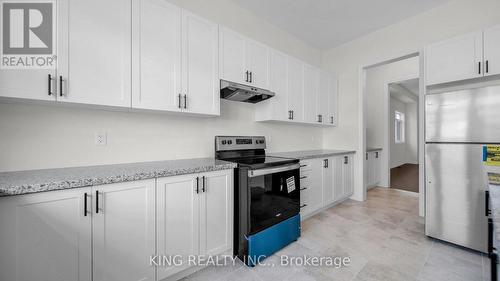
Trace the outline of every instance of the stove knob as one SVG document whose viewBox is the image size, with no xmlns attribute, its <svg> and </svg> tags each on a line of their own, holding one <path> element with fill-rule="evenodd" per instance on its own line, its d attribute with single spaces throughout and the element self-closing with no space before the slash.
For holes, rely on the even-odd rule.
<svg viewBox="0 0 500 281">
<path fill-rule="evenodd" d="M 229 145 L 232 144 L 232 140 L 228 140 L 228 143 Z"/>
<path fill-rule="evenodd" d="M 226 140 L 222 140 L 222 144 L 225 145 L 226 144 Z"/>
</svg>

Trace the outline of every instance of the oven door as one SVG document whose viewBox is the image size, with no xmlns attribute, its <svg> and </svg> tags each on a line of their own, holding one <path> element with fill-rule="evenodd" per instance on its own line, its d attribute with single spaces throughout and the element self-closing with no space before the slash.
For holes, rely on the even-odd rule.
<svg viewBox="0 0 500 281">
<path fill-rule="evenodd" d="M 249 200 L 250 210 L 250 235 L 265 229 L 295 215 L 299 214 L 300 210 L 300 192 L 299 163 L 256 170 L 248 170 L 248 185 L 250 196 Z"/>
</svg>

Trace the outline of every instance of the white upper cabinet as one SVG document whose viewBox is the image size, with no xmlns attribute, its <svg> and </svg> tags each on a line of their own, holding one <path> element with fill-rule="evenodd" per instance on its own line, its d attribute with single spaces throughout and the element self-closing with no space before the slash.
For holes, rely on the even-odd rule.
<svg viewBox="0 0 500 281">
<path fill-rule="evenodd" d="M 164 0 L 134 0 L 133 5 L 133 31 L 132 35 L 133 59 L 134 66 L 132 79 L 133 84 L 132 107 L 137 108 L 174 111 L 180 111 L 182 106 L 181 91 L 181 9 Z"/>
<path fill-rule="evenodd" d="M 58 4 L 59 11 L 58 26 L 59 30 L 58 37 L 58 72 L 56 82 L 59 101 L 110 106 L 131 107 L 131 1 L 113 0 L 106 1 L 92 0 L 81 1 L 77 0 L 60 0 Z"/>
<path fill-rule="evenodd" d="M 291 120 L 298 122 L 304 121 L 304 67 L 301 61 L 291 57 L 289 57 L 288 60 L 288 105 L 291 112 Z"/>
<path fill-rule="evenodd" d="M 142 281 L 154 281 L 155 271 L 154 267 L 149 264 L 149 257 L 155 253 L 155 178 L 146 180 L 126 182 L 92 187 L 95 205 L 91 210 L 93 218 L 93 281 L 121 280 Z"/>
<path fill-rule="evenodd" d="M 221 28 L 219 36 L 220 77 L 225 80 L 238 83 L 257 87 L 267 89 L 269 88 L 269 47 L 249 39 L 233 31 L 226 28 Z"/>
<path fill-rule="evenodd" d="M 484 71 L 485 75 L 493 75 L 500 74 L 500 25 L 488 28 L 488 29 L 484 30 Z"/>
<path fill-rule="evenodd" d="M 275 96 L 256 105 L 255 114 L 256 121 L 274 120 L 285 121 L 291 119 L 291 116 L 288 105 L 288 58 L 286 55 L 275 50 L 270 50 L 269 59 L 269 67 L 270 71 L 269 78 L 269 90 L 275 93 Z"/>
<path fill-rule="evenodd" d="M 56 2 L 44 3 L 41 5 L 49 5 L 52 9 L 45 11 L 51 14 L 53 20 L 48 37 L 40 39 L 36 34 L 32 36 L 24 36 L 23 24 L 13 25 L 10 26 L 10 32 L 3 35 L 2 42 L 3 60 L 9 63 L 2 62 L 0 69 L 0 96 L 5 97 L 39 100 L 55 101 L 56 97 L 56 79 L 57 55 L 57 27 L 58 23 Z M 24 17 L 23 10 L 15 8 L 9 11 L 6 6 L 5 9 L 6 20 L 13 21 L 22 21 Z M 29 59 L 35 57 L 44 63 L 40 66 Z M 37 48 L 30 48 L 33 44 Z M 41 49 L 45 54 L 40 54 Z"/>
<path fill-rule="evenodd" d="M 325 118 L 324 123 L 328 123 L 327 124 L 336 126 L 337 124 L 338 112 L 338 82 L 337 78 L 331 75 L 330 80 L 328 94 L 328 114 Z"/>
<path fill-rule="evenodd" d="M 206 20 L 187 11 L 183 10 L 182 13 L 182 93 L 186 98 L 184 99 L 183 110 L 187 112 L 201 114 L 220 115 L 220 89 L 218 63 L 218 25 Z"/>
<path fill-rule="evenodd" d="M 329 99 L 330 85 L 330 77 L 328 73 L 324 71 L 320 71 L 318 87 L 318 91 L 316 107 L 317 107 L 317 113 L 318 115 L 325 116 L 323 121 L 328 121 L 329 103 L 328 104 Z"/>
<path fill-rule="evenodd" d="M 319 88 L 317 97 L 316 104 L 318 115 L 322 115 L 322 123 L 328 125 L 336 125 L 337 123 L 336 117 L 337 113 L 337 81 L 336 77 L 325 71 L 320 71 L 319 80 Z"/>
<path fill-rule="evenodd" d="M 220 27 L 219 40 L 220 77 L 225 80 L 243 84 L 249 84 L 249 71 L 246 65 L 246 53 L 247 43 L 245 38 L 239 34 L 228 29 Z"/>
<path fill-rule="evenodd" d="M 281 53 L 275 50 L 271 50 L 269 58 L 270 64 L 269 89 L 275 93 L 275 96 L 268 100 L 256 105 L 256 115 L 255 119 L 258 121 L 283 121 L 295 123 L 330 125 L 336 125 L 337 105 L 337 82 L 336 77 L 328 73 L 294 58 Z"/>
<path fill-rule="evenodd" d="M 316 104 L 318 92 L 319 80 L 319 73 L 318 69 L 310 65 L 304 64 L 304 80 L 303 89 L 304 111 L 304 121 L 312 123 L 316 122 L 321 123 L 323 122 L 325 117 L 320 113 L 317 112 Z"/>
<path fill-rule="evenodd" d="M 249 76 L 249 80 L 251 85 L 261 88 L 265 89 L 269 89 L 269 51 L 268 47 L 257 42 L 248 40 L 247 45 L 247 67 L 250 71 Z"/>
<path fill-rule="evenodd" d="M 133 5 L 133 59 L 134 63 L 133 74 L 133 86 L 132 107 L 138 108 L 212 115 L 219 115 L 218 32 L 218 25 L 215 24 L 162 0 L 134 0 Z"/>
<path fill-rule="evenodd" d="M 426 83 L 430 85 L 469 79 L 483 76 L 483 46 L 482 31 L 472 33 L 430 45 L 426 49 Z"/>
</svg>

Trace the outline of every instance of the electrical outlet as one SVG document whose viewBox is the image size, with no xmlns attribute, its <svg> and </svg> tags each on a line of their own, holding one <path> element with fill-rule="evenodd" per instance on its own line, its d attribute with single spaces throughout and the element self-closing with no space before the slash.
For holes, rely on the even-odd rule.
<svg viewBox="0 0 500 281">
<path fill-rule="evenodd" d="M 94 136 L 95 144 L 95 145 L 99 146 L 103 146 L 107 145 L 107 136 L 106 132 L 96 132 Z"/>
</svg>

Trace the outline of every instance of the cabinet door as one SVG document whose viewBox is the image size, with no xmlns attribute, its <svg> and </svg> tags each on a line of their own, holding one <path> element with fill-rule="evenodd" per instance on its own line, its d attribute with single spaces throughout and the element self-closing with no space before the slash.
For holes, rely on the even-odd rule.
<svg viewBox="0 0 500 281">
<path fill-rule="evenodd" d="M 91 210 L 90 188 L 48 192 L 10 197 L 0 198 L 0 253 L 0 280 L 22 281 L 26 280 L 49 281 L 65 281 L 72 280 L 91 281 L 91 218 L 90 211 L 85 217 L 84 210 L 84 197 L 87 193 L 87 206 L 89 211 Z"/>
<path fill-rule="evenodd" d="M 374 185 L 376 185 L 380 182 L 381 176 L 381 151 L 377 151 L 375 152 L 374 167 Z"/>
<path fill-rule="evenodd" d="M 150 258 L 155 252 L 155 179 L 127 182 L 92 187 L 95 207 L 93 211 L 93 281 L 124 280 L 142 281 L 154 280 L 154 268 L 149 263 Z"/>
<path fill-rule="evenodd" d="M 304 84 L 303 88 L 304 106 L 304 121 L 314 123 L 321 123 L 325 122 L 326 116 L 321 114 L 322 113 L 317 112 L 316 107 L 317 97 L 319 82 L 319 71 L 315 67 L 308 65 L 304 64 Z"/>
<path fill-rule="evenodd" d="M 482 62 L 483 58 L 482 43 L 482 32 L 476 32 L 431 45 L 426 48 L 426 81 L 428 85 L 463 80 L 483 76 L 483 67 Z"/>
<path fill-rule="evenodd" d="M 484 30 L 484 55 L 485 71 L 485 75 L 493 75 L 500 74 L 500 25 Z"/>
<path fill-rule="evenodd" d="M 324 159 L 323 160 L 322 178 L 323 198 L 323 206 L 325 206 L 331 204 L 334 200 L 334 181 L 333 183 L 334 175 L 334 167 L 333 158 L 326 158 Z"/>
<path fill-rule="evenodd" d="M 133 17 L 132 48 L 134 65 L 132 78 L 133 84 L 132 107 L 137 108 L 174 111 L 180 111 L 183 104 L 181 94 L 181 9 L 166 1 L 158 0 L 133 0 Z"/>
<path fill-rule="evenodd" d="M 251 72 L 250 77 L 250 81 L 251 85 L 261 88 L 265 89 L 269 89 L 269 51 L 268 47 L 257 42 L 253 41 L 247 41 L 247 69 Z"/>
<path fill-rule="evenodd" d="M 323 192 L 322 183 L 323 163 L 322 159 L 313 159 L 309 161 L 311 162 L 312 169 L 309 173 L 309 182 L 307 187 L 309 196 L 309 204 L 308 206 L 312 212 L 319 210 L 323 205 Z"/>
<path fill-rule="evenodd" d="M 337 124 L 337 119 L 338 113 L 337 115 L 338 107 L 338 81 L 336 77 L 332 76 L 330 79 L 329 87 L 328 92 L 328 113 L 327 117 L 324 118 L 328 120 L 323 121 L 325 123 L 336 126 Z"/>
<path fill-rule="evenodd" d="M 304 77 L 303 64 L 298 60 L 289 56 L 288 61 L 288 91 L 289 99 L 288 97 L 289 107 L 292 112 L 292 120 L 300 122 L 304 120 L 303 99 L 303 85 Z"/>
<path fill-rule="evenodd" d="M 233 194 L 233 182 L 232 171 L 218 171 L 200 175 L 202 188 L 202 198 L 200 204 L 200 254 L 205 255 L 215 255 L 220 254 L 232 248 Z"/>
<path fill-rule="evenodd" d="M 342 199 L 342 198 L 344 194 L 344 184 L 343 163 L 343 157 L 341 156 L 335 156 L 332 161 L 333 163 L 333 173 L 332 177 L 333 177 L 334 199 L 336 201 Z"/>
<path fill-rule="evenodd" d="M 290 116 L 289 117 L 288 94 L 288 57 L 280 52 L 273 50 L 270 56 L 270 89 L 276 94 L 273 98 L 269 100 L 273 106 L 273 115 L 274 119 L 281 120 L 289 120 Z"/>
<path fill-rule="evenodd" d="M 193 113 L 219 115 L 220 107 L 220 86 L 218 68 L 218 25 L 204 19 L 193 14 L 183 10 L 182 15 L 182 94 L 186 96 L 184 107 L 186 111 Z"/>
<path fill-rule="evenodd" d="M 368 152 L 367 153 L 367 172 L 366 170 L 367 176 L 367 186 L 371 187 L 373 183 L 373 155 L 374 155 L 372 151 Z"/>
<path fill-rule="evenodd" d="M 342 172 L 343 192 L 343 196 L 341 197 L 345 198 L 349 197 L 353 194 L 354 184 L 354 170 L 353 155 L 346 155 L 342 156 Z"/>
<path fill-rule="evenodd" d="M 225 80 L 238 83 L 249 84 L 249 78 L 246 72 L 250 70 L 246 67 L 246 39 L 237 33 L 226 28 L 221 28 L 220 31 L 219 43 L 220 77 Z"/>
<path fill-rule="evenodd" d="M 197 181 L 195 175 L 185 175 L 180 176 L 161 178 L 157 179 L 157 254 L 160 256 L 174 256 L 178 255 L 186 258 L 190 255 L 197 255 L 199 252 L 199 199 L 200 193 L 197 193 Z M 187 263 L 185 259 L 181 266 L 162 266 L 158 267 L 157 279 L 160 280 L 179 272 L 187 268 Z"/>
<path fill-rule="evenodd" d="M 319 77 L 319 81 L 317 98 L 316 102 L 317 114 L 321 115 L 326 117 L 323 117 L 325 123 L 326 123 L 330 120 L 328 120 L 329 106 L 330 82 L 331 79 L 330 74 L 324 71 L 320 71 Z"/>
<path fill-rule="evenodd" d="M 53 101 L 56 97 L 56 78 L 57 56 L 56 40 L 58 36 L 57 31 L 57 13 L 56 1 L 41 4 L 47 5 L 51 8 L 44 12 L 49 13 L 53 21 L 47 34 L 52 35 L 42 39 L 31 31 L 30 34 L 25 34 L 22 21 L 27 22 L 24 18 L 24 9 L 20 8 L 15 1 L 2 1 L 4 14 L 0 26 L 3 30 L 4 15 L 8 17 L 4 19 L 12 23 L 9 27 L 9 33 L 3 34 L 2 42 L 2 60 L 0 68 L 0 96 L 6 97 Z M 44 63 L 40 66 L 36 66 L 37 59 Z M 38 9 L 31 10 L 41 13 Z M 43 50 L 44 54 L 40 54 L 40 50 Z M 35 63 L 30 59 L 35 58 Z M 13 24 L 17 22 L 21 24 Z M 42 21 L 42 24 L 47 23 Z"/>
<path fill-rule="evenodd" d="M 115 0 L 104 1 L 94 0 L 61 0 L 58 5 L 59 9 L 59 17 L 58 26 L 66 29 L 59 33 L 58 44 L 59 61 L 57 82 L 62 79 L 62 91 L 59 87 L 58 100 L 66 102 L 103 105 L 108 106 L 131 107 L 131 1 Z"/>
</svg>

